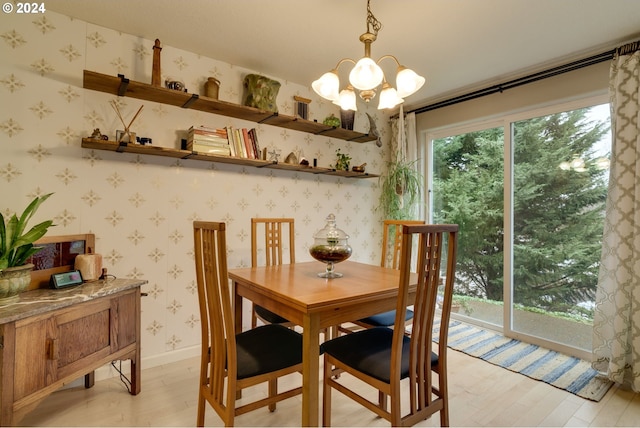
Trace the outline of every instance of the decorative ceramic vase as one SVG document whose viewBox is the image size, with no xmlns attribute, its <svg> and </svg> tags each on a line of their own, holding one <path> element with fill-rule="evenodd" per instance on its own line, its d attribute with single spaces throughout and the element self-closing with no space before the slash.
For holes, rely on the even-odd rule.
<svg viewBox="0 0 640 428">
<path fill-rule="evenodd" d="M 278 108 L 276 102 L 277 96 L 281 85 L 279 82 L 261 75 L 251 74 L 244 77 L 244 86 L 246 94 L 244 104 L 246 106 L 252 107 L 267 111 L 278 112 Z"/>
<path fill-rule="evenodd" d="M 317 232 L 314 236 L 314 243 L 310 250 L 310 254 L 313 258 L 326 264 L 326 268 L 325 272 L 318 273 L 318 276 L 324 278 L 339 278 L 344 275 L 335 271 L 334 264 L 347 260 L 352 255 L 352 249 L 348 243 L 349 236 L 343 231 L 337 228 L 334 214 L 329 214 L 326 219 L 326 224 L 324 228 Z"/>
<path fill-rule="evenodd" d="M 351 110 L 345 110 L 341 109 L 340 112 L 341 122 L 341 126 L 343 129 L 352 130 L 354 129 L 354 125 L 355 111 Z"/>
<path fill-rule="evenodd" d="M 220 82 L 216 78 L 212 77 L 209 77 L 205 83 L 205 94 L 208 98 L 217 99 L 218 99 Z"/>
<path fill-rule="evenodd" d="M 31 272 L 34 267 L 33 263 L 20 266 L 7 268 L 0 271 L 0 304 L 3 304 L 9 301 L 15 300 L 20 293 L 27 289 L 31 281 Z"/>
</svg>

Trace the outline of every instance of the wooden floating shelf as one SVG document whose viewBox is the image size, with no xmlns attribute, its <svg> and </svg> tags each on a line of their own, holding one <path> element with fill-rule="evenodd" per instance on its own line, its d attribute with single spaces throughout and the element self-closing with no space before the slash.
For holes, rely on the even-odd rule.
<svg viewBox="0 0 640 428">
<path fill-rule="evenodd" d="M 273 161 L 250 159 L 229 156 L 215 155 L 186 150 L 175 149 L 150 145 L 145 145 L 94 139 L 90 138 L 83 138 L 81 146 L 88 149 L 101 150 L 123 153 L 129 153 L 156 156 L 168 157 L 187 160 L 198 160 L 211 162 L 235 164 L 260 168 L 265 168 L 287 170 L 315 174 L 331 175 L 340 176 L 348 178 L 371 178 L 378 177 L 378 175 L 366 173 L 361 173 L 349 171 L 339 171 L 334 169 L 283 163 Z"/>
<path fill-rule="evenodd" d="M 295 117 L 235 104 L 206 97 L 129 80 L 124 75 L 112 76 L 90 71 L 84 69 L 83 82 L 84 88 L 120 96 L 130 97 L 184 108 L 188 108 L 205 112 L 274 126 L 358 143 L 362 143 L 376 140 L 375 136 L 354 131 L 330 126 L 324 124 Z"/>
</svg>

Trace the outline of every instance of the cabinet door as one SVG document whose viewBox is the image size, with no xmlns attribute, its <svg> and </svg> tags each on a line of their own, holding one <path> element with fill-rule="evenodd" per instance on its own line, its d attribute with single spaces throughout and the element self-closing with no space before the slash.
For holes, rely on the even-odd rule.
<svg viewBox="0 0 640 428">
<path fill-rule="evenodd" d="M 14 384 L 14 400 L 19 400 L 45 387 L 54 381 L 51 375 L 51 362 L 49 358 L 53 343 L 48 337 L 51 330 L 51 319 L 45 318 L 33 322 L 16 324 L 15 341 Z"/>
<path fill-rule="evenodd" d="M 80 305 L 74 309 L 55 316 L 56 332 L 56 353 L 54 357 L 56 361 L 56 378 L 62 378 L 75 371 L 107 356 L 111 351 L 110 334 L 111 300 L 106 298 L 97 301 Z"/>
</svg>

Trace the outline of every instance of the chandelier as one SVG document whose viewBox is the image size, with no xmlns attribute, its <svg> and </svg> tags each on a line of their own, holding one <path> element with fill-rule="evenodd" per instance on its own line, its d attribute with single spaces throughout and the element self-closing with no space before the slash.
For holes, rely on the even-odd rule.
<svg viewBox="0 0 640 428">
<path fill-rule="evenodd" d="M 344 110 L 357 110 L 356 103 L 356 89 L 361 98 L 368 103 L 376 96 L 377 88 L 381 85 L 378 109 L 390 109 L 404 102 L 404 99 L 419 90 L 425 84 L 425 78 L 400 64 L 396 57 L 392 55 L 384 55 L 375 62 L 371 57 L 371 45 L 376 40 L 378 32 L 382 28 L 382 24 L 375 18 L 370 8 L 370 0 L 367 0 L 367 31 L 361 35 L 359 39 L 364 45 L 364 57 L 357 62 L 349 58 L 341 59 L 337 64 L 334 69 L 324 74 L 312 83 L 313 90 L 322 97 L 338 105 Z M 396 81 L 396 88 L 392 87 L 387 81 L 382 70 L 378 64 L 383 60 L 388 58 L 394 60 L 397 66 Z M 351 62 L 355 65 L 349 74 L 349 85 L 340 91 L 340 83 L 338 75 L 338 69 L 344 62 Z"/>
</svg>

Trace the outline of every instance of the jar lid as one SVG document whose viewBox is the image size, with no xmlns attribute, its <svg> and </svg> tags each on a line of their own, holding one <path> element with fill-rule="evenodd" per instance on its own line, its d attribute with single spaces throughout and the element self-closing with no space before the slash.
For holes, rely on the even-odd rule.
<svg viewBox="0 0 640 428">
<path fill-rule="evenodd" d="M 315 239 L 327 239 L 327 241 L 333 241 L 337 242 L 341 240 L 346 240 L 350 237 L 342 230 L 336 227 L 335 214 L 329 214 L 326 218 L 326 224 L 324 228 L 319 230 L 314 236 Z"/>
</svg>

